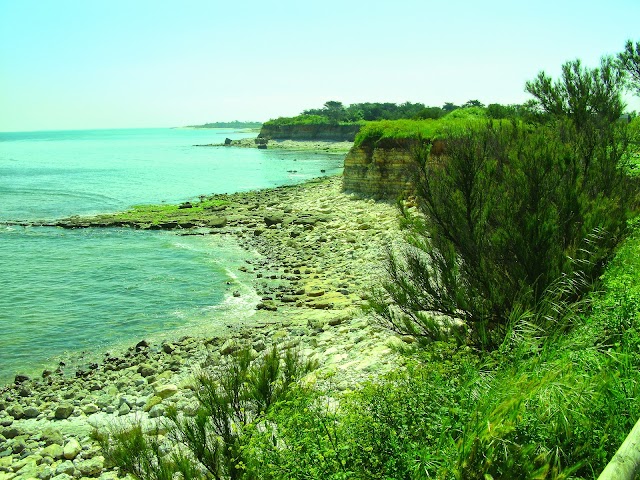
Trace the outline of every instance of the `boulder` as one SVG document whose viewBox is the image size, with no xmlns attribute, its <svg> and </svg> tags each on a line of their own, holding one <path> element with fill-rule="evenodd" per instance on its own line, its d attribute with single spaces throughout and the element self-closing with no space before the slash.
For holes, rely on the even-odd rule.
<svg viewBox="0 0 640 480">
<path fill-rule="evenodd" d="M 63 448 L 63 455 L 65 459 L 70 460 L 75 459 L 82 450 L 82 447 L 76 438 L 71 438 Z M 67 471 L 63 473 L 68 473 Z"/>
<path fill-rule="evenodd" d="M 220 353 L 223 355 L 228 355 L 237 351 L 240 347 L 240 346 L 235 339 L 229 339 L 222 345 L 220 349 Z"/>
<path fill-rule="evenodd" d="M 13 427 L 8 427 L 3 429 L 1 433 L 7 439 L 12 439 L 22 434 L 22 431 L 16 427 L 12 426 Z"/>
<path fill-rule="evenodd" d="M 22 374 L 17 374 L 15 377 L 14 381 L 16 384 L 20 384 L 26 382 L 30 380 L 30 378 L 28 375 Z"/>
<path fill-rule="evenodd" d="M 154 374 L 155 374 L 156 370 L 150 365 L 146 363 L 142 364 L 138 367 L 137 372 L 143 377 L 148 377 Z"/>
<path fill-rule="evenodd" d="M 19 405 L 18 404 L 14 404 L 7 409 L 7 413 L 16 420 L 22 419 L 24 416 L 24 412 L 23 408 Z"/>
<path fill-rule="evenodd" d="M 64 441 L 63 435 L 59 430 L 51 428 L 45 428 L 40 435 L 41 440 L 47 445 L 57 444 L 62 445 Z"/>
<path fill-rule="evenodd" d="M 146 403 L 143 408 L 143 412 L 148 412 L 155 406 L 161 403 L 162 403 L 162 398 L 158 396 L 152 396 Z"/>
<path fill-rule="evenodd" d="M 27 407 L 24 411 L 24 417 L 28 419 L 31 419 L 36 418 L 39 416 L 40 412 L 37 407 L 29 406 L 31 407 Z"/>
<path fill-rule="evenodd" d="M 277 311 L 277 307 L 274 302 L 269 300 L 265 300 L 265 301 L 259 303 L 256 307 L 257 311 L 258 310 Z"/>
<path fill-rule="evenodd" d="M 174 395 L 178 392 L 178 386 L 171 384 L 167 384 L 156 387 L 155 395 L 161 398 L 161 399 L 165 399 Z"/>
<path fill-rule="evenodd" d="M 55 419 L 56 419 L 60 420 L 69 418 L 72 414 L 74 410 L 74 406 L 69 404 L 62 404 L 57 407 L 54 414 Z"/>
<path fill-rule="evenodd" d="M 283 214 L 275 213 L 267 215 L 264 216 L 264 221 L 266 225 L 266 226 L 270 226 L 280 224 L 283 222 L 284 218 Z"/>
<path fill-rule="evenodd" d="M 43 457 L 50 457 L 56 460 L 63 458 L 64 454 L 64 450 L 62 446 L 57 444 L 52 444 L 41 450 L 40 455 Z"/>
<path fill-rule="evenodd" d="M 94 477 L 102 473 L 104 466 L 104 457 L 101 456 L 97 456 L 90 459 L 81 461 L 76 463 L 76 467 L 81 474 L 86 477 Z"/>
<path fill-rule="evenodd" d="M 58 465 L 55 472 L 57 476 L 53 478 L 57 479 L 59 475 L 61 478 L 70 478 L 75 473 L 75 468 L 74 464 L 70 460 L 66 460 Z M 68 477 L 63 477 L 62 475 L 66 475 Z"/>
<path fill-rule="evenodd" d="M 219 216 L 217 217 L 212 217 L 208 218 L 207 223 L 209 227 L 214 228 L 222 228 L 226 226 L 227 222 L 227 218 L 223 216 Z"/>
</svg>

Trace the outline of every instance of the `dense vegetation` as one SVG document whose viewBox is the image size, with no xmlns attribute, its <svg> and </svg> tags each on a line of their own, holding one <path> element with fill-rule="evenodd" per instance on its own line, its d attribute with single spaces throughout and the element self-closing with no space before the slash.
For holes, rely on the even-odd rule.
<svg viewBox="0 0 640 480">
<path fill-rule="evenodd" d="M 457 109 L 437 119 L 405 120 L 385 120 L 368 122 L 363 125 L 355 139 L 354 146 L 395 146 L 406 147 L 409 141 L 420 141 L 424 139 L 435 140 L 443 138 L 446 133 L 450 133 L 454 131 L 467 129 L 471 125 L 485 125 L 489 117 L 483 107 L 469 107 L 462 109 Z"/>
<path fill-rule="evenodd" d="M 176 471 L 184 478 L 302 479 L 348 479 L 507 478 L 511 479 L 596 478 L 640 416 L 640 228 L 635 167 L 640 139 L 638 122 L 619 121 L 623 106 L 619 98 L 624 86 L 634 88 L 633 69 L 640 65 L 640 45 L 630 43 L 617 59 L 604 59 L 598 68 L 586 69 L 577 61 L 564 64 L 561 78 L 554 80 L 542 73 L 525 87 L 535 97 L 526 114 L 498 122 L 480 105 L 472 105 L 447 120 L 376 124 L 363 128 L 364 142 L 390 138 L 411 138 L 416 160 L 416 199 L 400 203 L 406 236 L 389 249 L 388 280 L 372 305 L 381 320 L 391 328 L 422 340 L 405 348 L 406 366 L 351 393 L 314 391 L 296 381 L 311 367 L 291 353 L 282 357 L 275 351 L 254 362 L 242 351 L 214 377 L 202 376 L 197 394 L 201 407 L 192 417 L 175 411 L 167 428 L 171 439 L 188 448 L 171 448 L 160 443 L 161 436 L 144 434 L 139 426 L 104 438 L 105 453 L 137 478 L 171 479 Z M 429 143 L 436 137 L 445 140 L 445 152 L 432 153 Z"/>
<path fill-rule="evenodd" d="M 421 103 L 406 102 L 401 104 L 389 103 L 362 103 L 352 104 L 346 107 L 341 102 L 335 101 L 327 101 L 321 109 L 309 109 L 294 117 L 280 117 L 264 123 L 268 126 L 296 125 L 365 124 L 369 122 L 383 121 L 440 119 L 459 109 L 482 111 L 482 115 L 494 119 L 512 118 L 523 115 L 528 111 L 525 107 L 518 105 L 509 105 L 491 104 L 485 108 L 484 104 L 476 100 L 471 100 L 460 106 L 448 102 L 442 107 L 428 107 Z"/>
</svg>

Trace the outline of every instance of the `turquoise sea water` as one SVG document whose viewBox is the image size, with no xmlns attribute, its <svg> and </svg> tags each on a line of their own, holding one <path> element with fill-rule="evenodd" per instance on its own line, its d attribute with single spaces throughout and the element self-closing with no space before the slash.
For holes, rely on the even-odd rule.
<svg viewBox="0 0 640 480">
<path fill-rule="evenodd" d="M 96 352 L 156 335 L 187 332 L 231 322 L 250 312 L 257 298 L 237 269 L 247 254 L 231 241 L 215 237 L 184 237 L 173 233 L 110 229 L 66 230 L 54 228 L 0 226 L 0 382 L 9 381 L 16 372 L 34 373 L 58 360 L 82 351 Z M 0 221 L 25 220 L 48 220 L 76 214 L 89 214 L 120 210 L 135 204 L 184 201 L 204 194 L 241 191 L 300 182 L 324 174 L 338 174 L 343 164 L 343 155 L 285 151 L 192 146 L 198 144 L 223 142 L 226 137 L 234 139 L 255 136 L 255 132 L 224 130 L 155 129 L 149 130 L 108 130 L 65 132 L 0 133 Z M 233 297 L 232 291 L 241 291 L 241 297 Z"/>
</svg>

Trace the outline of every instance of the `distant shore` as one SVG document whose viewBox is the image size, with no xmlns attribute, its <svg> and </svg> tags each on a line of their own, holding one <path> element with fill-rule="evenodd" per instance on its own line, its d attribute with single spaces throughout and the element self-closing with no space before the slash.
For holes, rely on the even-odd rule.
<svg viewBox="0 0 640 480">
<path fill-rule="evenodd" d="M 400 339 L 379 328 L 360 308 L 366 300 L 382 269 L 385 246 L 398 231 L 395 210 L 392 205 L 359 198 L 341 191 L 342 177 L 325 177 L 299 185 L 220 196 L 225 202 L 216 214 L 225 218 L 224 226 L 184 229 L 183 234 L 232 235 L 249 253 L 242 271 L 255 279 L 254 288 L 259 297 L 255 312 L 249 317 L 236 319 L 232 328 L 220 329 L 210 336 L 185 336 L 156 343 L 143 339 L 123 352 L 105 354 L 102 361 L 81 366 L 75 372 L 54 368 L 43 372 L 42 378 L 16 377 L 15 382 L 0 389 L 0 434 L 6 447 L 0 454 L 0 474 L 38 477 L 47 473 L 115 479 L 120 478 L 112 466 L 106 465 L 101 451 L 91 436 L 92 429 L 136 418 L 152 423 L 162 418 L 169 404 L 188 412 L 194 405 L 193 376 L 194 370 L 214 368 L 241 345 L 250 346 L 258 356 L 273 346 L 283 349 L 294 348 L 307 357 L 318 360 L 320 367 L 306 378 L 305 382 L 338 391 L 352 388 L 365 379 L 382 374 L 396 365 L 393 345 L 401 346 L 407 339 Z"/>
</svg>

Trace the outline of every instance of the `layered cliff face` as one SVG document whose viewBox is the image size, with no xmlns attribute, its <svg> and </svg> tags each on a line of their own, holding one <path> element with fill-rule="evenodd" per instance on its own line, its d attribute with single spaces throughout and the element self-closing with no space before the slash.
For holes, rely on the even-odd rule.
<svg viewBox="0 0 640 480">
<path fill-rule="evenodd" d="M 331 141 L 353 141 L 361 126 L 356 124 L 344 125 L 313 124 L 305 125 L 303 124 L 299 125 L 263 125 L 258 138 L 264 138 L 278 140 L 308 140 Z"/>
<path fill-rule="evenodd" d="M 343 187 L 344 191 L 370 197 L 381 199 L 394 199 L 400 195 L 409 193 L 411 189 L 411 168 L 414 160 L 410 150 L 403 148 L 387 148 L 353 147 L 345 158 L 344 167 Z"/>
<path fill-rule="evenodd" d="M 374 144 L 362 145 L 352 148 L 347 155 L 344 162 L 343 189 L 346 192 L 379 199 L 393 200 L 401 196 L 411 195 L 414 190 L 413 184 L 415 163 L 416 141 L 408 139 L 402 140 L 397 139 L 390 141 L 379 141 Z M 445 154 L 446 144 L 441 140 L 420 140 L 430 145 L 431 159 L 440 158 Z"/>
</svg>

